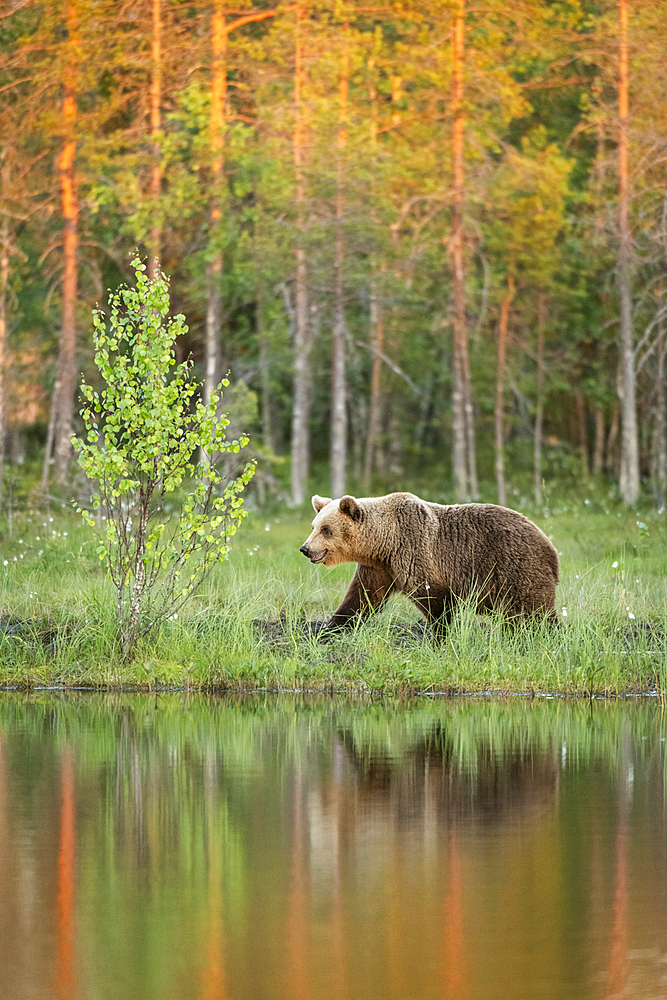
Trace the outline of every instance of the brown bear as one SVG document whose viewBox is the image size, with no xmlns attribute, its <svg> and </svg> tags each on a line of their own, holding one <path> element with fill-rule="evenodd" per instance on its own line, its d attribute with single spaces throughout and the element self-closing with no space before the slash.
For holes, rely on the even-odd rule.
<svg viewBox="0 0 667 1000">
<path fill-rule="evenodd" d="M 509 617 L 524 616 L 555 617 L 555 590 L 559 578 L 558 555 L 552 543 L 536 525 L 519 512 L 496 505 L 478 503 L 443 505 L 424 501 L 410 493 L 394 493 L 381 497 L 357 499 L 346 494 L 339 501 L 314 495 L 312 502 L 316 513 L 311 534 L 299 550 L 313 562 L 331 566 L 348 561 L 357 562 L 357 568 L 344 600 L 326 625 L 332 630 L 353 625 L 355 619 L 379 607 L 393 591 L 406 594 L 441 634 L 451 619 L 457 600 L 472 598 L 479 613 L 502 608 Z"/>
</svg>

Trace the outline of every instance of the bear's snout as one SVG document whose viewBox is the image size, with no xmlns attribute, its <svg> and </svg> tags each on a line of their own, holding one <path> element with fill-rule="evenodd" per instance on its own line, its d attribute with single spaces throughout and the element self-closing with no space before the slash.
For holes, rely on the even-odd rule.
<svg viewBox="0 0 667 1000">
<path fill-rule="evenodd" d="M 309 547 L 307 543 L 305 543 L 300 548 L 300 550 L 306 557 L 310 559 L 312 563 L 322 562 L 326 554 L 326 550 L 314 550 Z"/>
</svg>

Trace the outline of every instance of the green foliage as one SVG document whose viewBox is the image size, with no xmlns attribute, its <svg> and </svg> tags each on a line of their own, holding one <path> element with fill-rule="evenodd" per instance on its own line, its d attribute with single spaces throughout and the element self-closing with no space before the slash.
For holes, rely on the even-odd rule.
<svg viewBox="0 0 667 1000">
<path fill-rule="evenodd" d="M 91 497 L 94 509 L 103 508 L 107 521 L 104 540 L 99 541 L 99 556 L 107 565 L 117 592 L 120 639 L 125 659 L 131 656 L 139 639 L 178 611 L 216 565 L 226 557 L 230 538 L 245 515 L 241 494 L 255 470 L 249 463 L 238 477 L 225 482 L 217 464 L 222 454 L 237 453 L 249 443 L 246 437 L 226 441 L 227 418 L 216 414 L 222 391 L 212 394 L 209 406 L 196 398 L 198 383 L 193 379 L 190 361 L 175 365 L 174 339 L 186 330 L 183 315 L 168 319 L 169 303 L 168 282 L 161 273 L 150 280 L 140 259 L 133 260 L 137 288 L 122 288 L 111 295 L 109 321 L 100 309 L 94 315 L 95 362 L 106 386 L 99 392 L 84 381 L 81 388 L 85 405 L 81 413 L 88 435 L 75 441 L 80 463 L 89 479 L 99 483 L 99 491 Z M 96 524 L 88 511 L 80 509 L 85 521 L 94 528 Z M 178 513 L 170 516 L 170 505 L 177 501 Z M 189 490 L 180 501 L 181 488 L 187 484 Z"/>
</svg>

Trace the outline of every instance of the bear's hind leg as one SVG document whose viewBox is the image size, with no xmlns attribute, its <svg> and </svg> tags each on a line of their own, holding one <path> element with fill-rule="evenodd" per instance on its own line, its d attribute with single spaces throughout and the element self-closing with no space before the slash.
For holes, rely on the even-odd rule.
<svg viewBox="0 0 667 1000">
<path fill-rule="evenodd" d="M 438 643 L 444 640 L 449 625 L 454 611 L 454 602 L 450 592 L 442 595 L 423 597 L 412 596 L 413 602 L 423 613 L 431 626 L 434 638 Z"/>
</svg>

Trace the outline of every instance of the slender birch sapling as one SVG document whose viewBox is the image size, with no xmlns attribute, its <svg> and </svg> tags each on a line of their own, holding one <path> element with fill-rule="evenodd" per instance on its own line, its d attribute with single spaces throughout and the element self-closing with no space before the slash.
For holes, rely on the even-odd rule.
<svg viewBox="0 0 667 1000">
<path fill-rule="evenodd" d="M 205 405 L 198 397 L 190 360 L 176 366 L 173 348 L 175 338 L 187 330 L 182 314 L 170 319 L 168 281 L 159 271 L 150 279 L 142 262 L 133 260 L 137 288 L 123 287 L 111 295 L 108 318 L 100 309 L 94 312 L 95 362 L 106 384 L 99 393 L 84 382 L 81 387 L 86 440 L 74 440 L 80 463 L 89 478 L 100 485 L 91 498 L 93 509 L 102 508 L 107 517 L 106 534 L 99 546 L 99 558 L 107 563 L 116 590 L 120 645 L 126 662 L 133 656 L 138 640 L 179 610 L 217 564 L 226 558 L 230 541 L 245 513 L 241 494 L 255 471 L 251 462 L 237 478 L 227 480 L 218 469 L 218 461 L 224 453 L 237 453 L 249 443 L 247 437 L 226 441 L 227 417 L 217 414 L 225 379 Z M 95 526 L 90 512 L 79 509 L 86 523 Z"/>
</svg>

